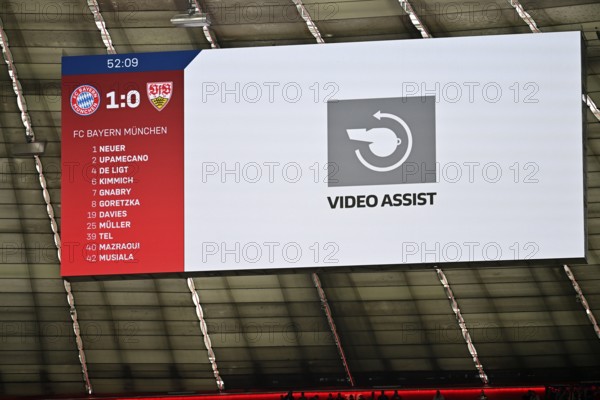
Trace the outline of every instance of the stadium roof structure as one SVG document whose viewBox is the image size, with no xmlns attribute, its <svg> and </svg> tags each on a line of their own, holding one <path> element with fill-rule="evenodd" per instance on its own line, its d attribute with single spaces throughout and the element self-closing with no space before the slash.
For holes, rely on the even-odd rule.
<svg viewBox="0 0 600 400">
<path fill-rule="evenodd" d="M 0 67 L 0 245 L 0 396 L 29 396 L 192 392 L 215 391 L 221 379 L 228 391 L 292 387 L 415 385 L 480 385 L 484 374 L 492 385 L 600 380 L 600 332 L 593 319 L 600 314 L 600 114 L 593 104 L 600 104 L 600 3 L 596 0 L 485 0 L 471 1 L 321 0 L 216 0 L 192 2 L 192 7 L 209 15 L 210 27 L 178 28 L 169 19 L 189 9 L 187 0 L 32 0 L 13 0 L 0 3 L 1 33 L 4 62 Z M 518 263 L 492 267 L 481 264 L 448 268 L 421 267 L 353 268 L 301 271 L 207 274 L 190 278 L 184 276 L 75 280 L 67 283 L 60 277 L 57 247 L 61 216 L 60 167 L 61 132 L 60 99 L 61 56 L 137 52 L 342 42 L 506 34 L 533 34 L 537 30 L 545 32 L 581 30 L 586 45 L 587 81 L 587 187 L 588 265 L 546 265 Z M 33 139 L 47 144 L 40 157 L 15 156 L 12 149 Z"/>
</svg>

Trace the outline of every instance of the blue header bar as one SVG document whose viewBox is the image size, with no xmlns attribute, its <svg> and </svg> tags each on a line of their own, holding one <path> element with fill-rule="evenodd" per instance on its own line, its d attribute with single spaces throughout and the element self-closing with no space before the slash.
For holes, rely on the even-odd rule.
<svg viewBox="0 0 600 400">
<path fill-rule="evenodd" d="M 111 55 L 62 56 L 62 75 L 104 74 L 130 72 L 145 72 L 160 71 L 183 70 L 200 52 L 200 50 L 190 50 L 186 51 L 157 52 L 153 53 L 135 53 Z"/>
</svg>

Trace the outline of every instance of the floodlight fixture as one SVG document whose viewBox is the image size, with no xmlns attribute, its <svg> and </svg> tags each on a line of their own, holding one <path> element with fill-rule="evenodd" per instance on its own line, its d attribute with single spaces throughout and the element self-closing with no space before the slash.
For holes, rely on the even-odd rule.
<svg viewBox="0 0 600 400">
<path fill-rule="evenodd" d="M 174 25 L 178 27 L 206 27 L 210 26 L 210 20 L 208 14 L 200 12 L 198 10 L 194 3 L 194 0 L 190 0 L 189 5 L 188 12 L 183 14 L 178 14 L 172 17 L 170 21 Z"/>
</svg>

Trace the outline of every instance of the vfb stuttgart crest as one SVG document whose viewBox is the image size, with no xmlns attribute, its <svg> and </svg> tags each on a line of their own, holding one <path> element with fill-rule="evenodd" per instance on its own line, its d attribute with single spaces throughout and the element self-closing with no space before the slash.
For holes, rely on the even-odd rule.
<svg viewBox="0 0 600 400">
<path fill-rule="evenodd" d="M 172 95 L 173 89 L 173 82 L 148 82 L 147 85 L 147 92 L 148 98 L 154 107 L 159 111 L 165 108 L 169 101 Z"/>
<path fill-rule="evenodd" d="M 81 85 L 75 89 L 72 93 L 70 101 L 73 111 L 79 115 L 84 116 L 88 116 L 94 113 L 99 108 L 100 102 L 100 95 L 97 89 L 90 85 Z"/>
</svg>

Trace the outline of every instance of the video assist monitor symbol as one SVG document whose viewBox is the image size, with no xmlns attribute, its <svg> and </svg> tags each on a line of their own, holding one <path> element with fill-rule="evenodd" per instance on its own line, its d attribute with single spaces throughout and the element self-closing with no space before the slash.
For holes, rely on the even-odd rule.
<svg viewBox="0 0 600 400">
<path fill-rule="evenodd" d="M 436 182 L 435 165 L 436 161 L 435 134 L 435 96 L 423 97 L 366 99 L 332 101 L 328 103 L 328 158 L 331 168 L 328 186 L 352 186 Z"/>
<path fill-rule="evenodd" d="M 391 156 L 402 143 L 402 139 L 393 131 L 387 128 L 373 128 L 368 130 L 363 128 L 361 129 L 347 129 L 348 137 L 352 140 L 361 141 L 369 143 L 369 150 L 375 155 L 382 158 Z M 407 148 L 403 157 L 398 161 L 392 165 L 387 167 L 378 167 L 373 165 L 366 161 L 358 148 L 356 151 L 357 159 L 366 167 L 374 171 L 381 172 L 391 171 L 401 166 L 408 157 L 412 149 L 412 134 L 410 128 L 402 119 L 395 115 L 379 111 L 373 115 L 376 119 L 387 118 L 391 119 L 399 123 L 406 133 L 407 139 Z"/>
</svg>

